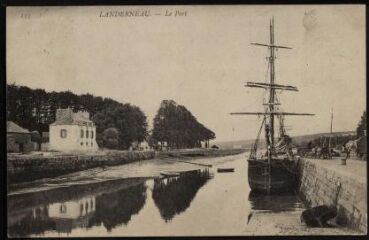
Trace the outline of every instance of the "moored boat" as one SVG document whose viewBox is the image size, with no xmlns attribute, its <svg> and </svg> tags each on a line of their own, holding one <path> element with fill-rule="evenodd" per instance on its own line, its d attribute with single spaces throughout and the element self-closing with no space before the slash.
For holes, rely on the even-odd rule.
<svg viewBox="0 0 369 240">
<path fill-rule="evenodd" d="M 234 172 L 234 168 L 219 168 L 218 167 L 217 172 Z"/>
<path fill-rule="evenodd" d="M 275 49 L 293 49 L 285 46 L 276 45 L 274 41 L 274 17 L 270 21 L 270 44 L 252 43 L 252 45 L 266 47 L 270 50 L 270 54 L 267 59 L 269 64 L 268 69 L 270 75 L 268 82 L 247 82 L 245 86 L 248 87 L 261 88 L 269 92 L 269 96 L 268 101 L 263 103 L 264 107 L 264 112 L 235 112 L 230 114 L 235 115 L 256 115 L 264 117 L 248 160 L 248 179 L 251 190 L 255 192 L 263 192 L 267 194 L 285 192 L 291 190 L 295 187 L 296 181 L 297 165 L 296 158 L 292 151 L 292 139 L 286 134 L 286 130 L 284 124 L 284 116 L 312 116 L 315 114 L 286 112 L 282 111 L 280 107 L 281 104 L 275 91 L 298 91 L 297 87 L 285 85 L 276 84 L 275 77 Z M 260 155 L 260 150 L 258 153 L 260 135 L 263 128 L 265 133 L 266 150 Z M 275 139 L 275 120 L 277 119 L 279 123 L 279 136 Z"/>
</svg>

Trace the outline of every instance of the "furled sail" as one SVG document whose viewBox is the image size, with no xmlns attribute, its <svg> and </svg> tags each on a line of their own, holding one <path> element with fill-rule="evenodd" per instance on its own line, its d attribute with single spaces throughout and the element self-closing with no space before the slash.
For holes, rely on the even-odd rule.
<svg viewBox="0 0 369 240">
<path fill-rule="evenodd" d="M 276 153 L 286 153 L 290 152 L 292 140 L 288 135 L 283 135 L 285 136 L 281 136 L 278 142 L 276 143 L 275 148 Z"/>
</svg>

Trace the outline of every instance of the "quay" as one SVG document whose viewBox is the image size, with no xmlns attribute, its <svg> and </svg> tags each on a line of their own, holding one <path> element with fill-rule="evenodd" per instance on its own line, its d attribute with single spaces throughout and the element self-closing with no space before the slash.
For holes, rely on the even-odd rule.
<svg viewBox="0 0 369 240">
<path fill-rule="evenodd" d="M 308 207 L 314 207 L 320 205 L 328 205 L 335 206 L 338 212 L 334 222 L 338 225 L 348 227 L 352 229 L 367 233 L 367 162 L 350 159 L 347 160 L 347 165 L 341 165 L 340 159 L 317 159 L 305 158 L 299 160 L 299 178 L 300 178 L 298 190 L 301 198 Z"/>
</svg>

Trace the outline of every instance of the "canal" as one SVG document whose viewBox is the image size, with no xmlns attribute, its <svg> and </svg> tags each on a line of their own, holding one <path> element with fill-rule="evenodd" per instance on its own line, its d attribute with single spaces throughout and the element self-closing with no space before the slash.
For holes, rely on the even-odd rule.
<svg viewBox="0 0 369 240">
<path fill-rule="evenodd" d="M 90 170 L 58 178 L 35 182 L 21 187 L 13 187 L 8 196 L 8 236 L 13 237 L 57 237 L 118 236 L 176 236 L 253 235 L 356 234 L 348 229 L 336 228 L 308 228 L 300 220 L 300 215 L 305 207 L 296 194 L 276 196 L 264 196 L 251 193 L 247 181 L 247 163 L 245 154 L 235 156 L 190 160 L 194 163 L 213 164 L 210 168 L 188 163 L 178 162 L 174 159 L 160 160 L 153 160 L 108 168 Z M 159 173 L 164 170 L 176 170 L 183 171 L 179 177 L 161 178 Z M 235 172 L 217 173 L 217 167 L 235 168 Z"/>
</svg>

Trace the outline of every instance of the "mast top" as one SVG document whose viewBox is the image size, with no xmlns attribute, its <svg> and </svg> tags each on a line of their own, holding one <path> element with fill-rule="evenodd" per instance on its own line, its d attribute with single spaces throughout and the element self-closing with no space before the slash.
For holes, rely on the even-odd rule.
<svg viewBox="0 0 369 240">
<path fill-rule="evenodd" d="M 274 16 L 272 16 L 270 20 L 270 44 L 258 43 L 251 43 L 251 45 L 262 46 L 275 49 L 276 48 L 288 49 L 292 49 L 291 47 L 276 45 L 274 43 Z"/>
</svg>

